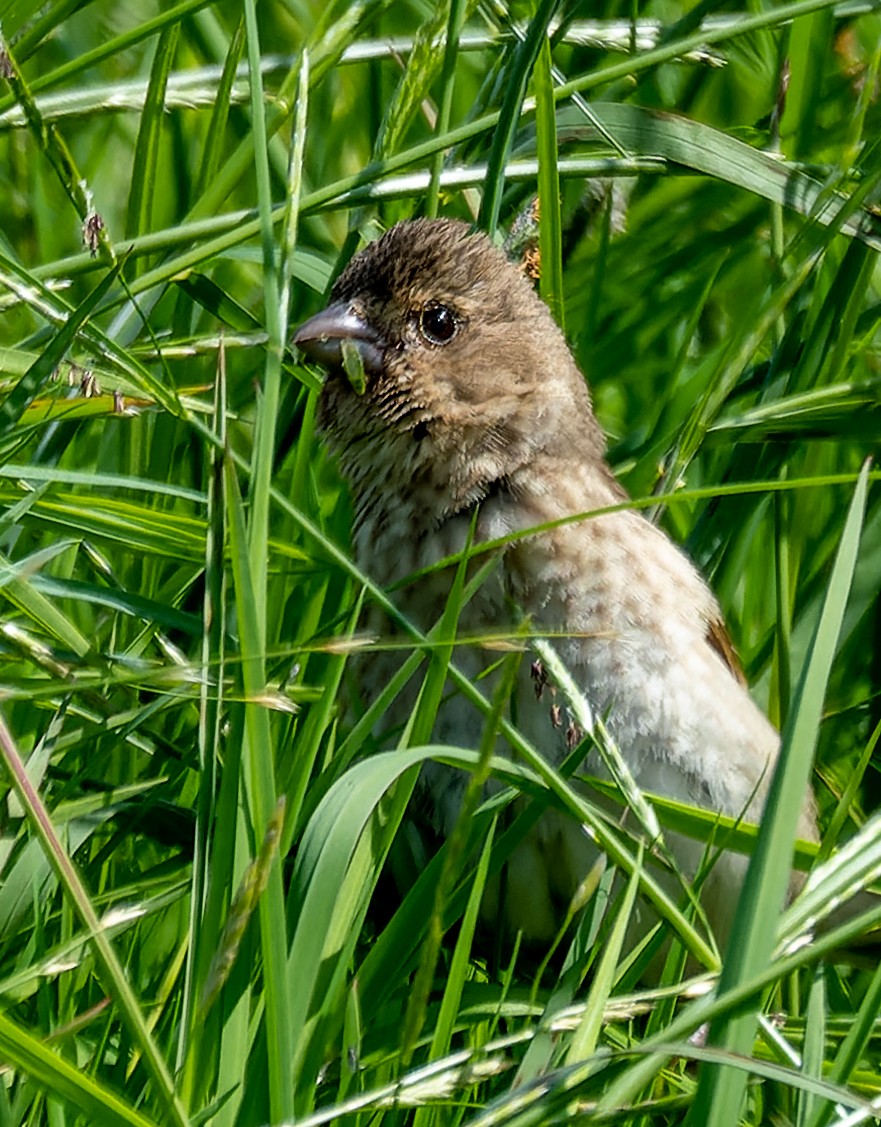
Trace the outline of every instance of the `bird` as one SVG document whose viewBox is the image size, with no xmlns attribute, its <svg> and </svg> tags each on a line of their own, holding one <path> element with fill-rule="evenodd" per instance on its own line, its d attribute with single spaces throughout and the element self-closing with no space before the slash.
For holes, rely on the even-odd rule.
<svg viewBox="0 0 881 1127">
<path fill-rule="evenodd" d="M 356 564 L 378 585 L 393 590 L 399 608 L 425 631 L 440 618 L 450 586 L 452 569 L 425 570 L 473 544 L 500 542 L 497 565 L 461 611 L 458 628 L 464 638 L 517 632 L 518 623 L 549 639 L 595 715 L 600 716 L 639 788 L 732 817 L 758 821 L 779 750 L 779 734 L 749 694 L 716 598 L 691 561 L 660 527 L 632 507 L 608 464 L 606 440 L 593 409 L 590 391 L 562 333 L 528 277 L 484 234 L 455 219 L 416 219 L 398 223 L 354 256 L 334 283 L 328 306 L 299 327 L 293 343 L 329 373 L 319 400 L 318 424 L 351 489 L 354 511 L 353 547 Z M 485 894 L 483 910 L 497 925 L 537 946 L 553 940 L 572 898 L 596 859 L 597 846 L 570 815 L 549 808 L 508 859 L 503 886 Z M 525 656 L 514 688 L 516 724 L 550 762 L 558 766 L 572 749 L 557 704 L 542 692 L 545 671 Z M 701 902 L 719 944 L 729 935 L 748 860 L 732 851 L 720 856 L 700 889 Z M 441 837 L 451 833 L 461 806 L 466 776 L 450 766 L 425 765 L 419 784 L 430 824 Z M 439 707 L 434 734 L 438 742 L 469 748 L 479 747 L 483 719 L 469 702 L 450 694 Z M 362 658 L 361 689 L 369 696 L 388 683 L 399 654 L 381 649 Z M 499 655 L 477 644 L 456 651 L 464 673 L 475 680 L 488 674 Z M 704 847 L 682 835 L 669 835 L 669 844 L 681 872 L 694 877 Z M 818 841 L 816 801 L 806 793 L 797 830 L 802 839 Z M 401 723 L 412 698 L 398 702 Z M 363 373 L 351 379 L 351 356 Z"/>
</svg>

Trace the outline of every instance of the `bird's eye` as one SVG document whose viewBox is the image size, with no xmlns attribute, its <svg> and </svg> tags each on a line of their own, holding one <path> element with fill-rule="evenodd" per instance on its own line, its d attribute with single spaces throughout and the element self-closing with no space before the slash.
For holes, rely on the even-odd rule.
<svg viewBox="0 0 881 1127">
<path fill-rule="evenodd" d="M 436 345 L 443 345 L 451 341 L 456 334 L 459 326 L 456 316 L 450 308 L 440 303 L 430 303 L 421 310 L 419 318 L 419 329 L 424 338 L 430 343 Z"/>
</svg>

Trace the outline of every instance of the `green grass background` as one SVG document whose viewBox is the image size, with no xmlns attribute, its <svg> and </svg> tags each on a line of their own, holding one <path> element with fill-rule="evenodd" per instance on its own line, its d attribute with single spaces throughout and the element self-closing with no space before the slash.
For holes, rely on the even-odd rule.
<svg viewBox="0 0 881 1127">
<path fill-rule="evenodd" d="M 821 960 L 857 928 L 786 947 L 819 908 L 873 879 L 881 866 L 881 829 L 865 816 L 878 805 L 881 516 L 875 470 L 859 471 L 881 436 L 878 273 L 881 10 L 876 3 L 586 5 L 267 0 L 261 5 L 4 0 L 0 5 L 0 855 L 0 1124 L 509 1124 L 608 1121 L 642 1125 L 864 1123 L 881 1094 L 878 960 Z M 430 750 L 431 716 L 452 660 L 456 601 L 428 644 L 400 623 L 402 674 L 425 680 L 419 707 L 397 750 L 381 750 L 339 705 L 363 601 L 385 598 L 349 563 L 350 504 L 313 429 L 319 378 L 286 349 L 294 325 L 319 308 L 332 278 L 363 241 L 399 218 L 434 213 L 474 220 L 500 236 L 540 194 L 541 287 L 589 380 L 621 480 L 689 551 L 717 590 L 752 687 L 784 734 L 784 763 L 760 837 L 744 828 L 737 843 L 755 854 L 736 936 L 715 993 L 694 972 L 720 966 L 700 918 L 671 904 L 666 924 L 680 935 L 657 991 L 635 986 L 645 952 L 629 953 L 623 930 L 646 858 L 638 834 L 611 833 L 619 881 L 610 900 L 591 900 L 550 970 L 472 942 L 481 882 L 502 862 L 507 832 L 498 808 L 482 811 L 448 854 L 428 864 L 401 824 L 416 764 L 431 753 L 483 770 L 480 748 Z M 782 918 L 782 891 L 800 796 L 813 755 L 827 864 Z M 591 801 L 522 746 L 506 782 L 591 820 Z M 380 912 L 370 908 L 387 854 L 410 895 Z M 709 840 L 720 832 L 696 811 L 660 805 L 661 820 Z M 503 702 L 489 703 L 488 734 L 502 726 Z"/>
</svg>

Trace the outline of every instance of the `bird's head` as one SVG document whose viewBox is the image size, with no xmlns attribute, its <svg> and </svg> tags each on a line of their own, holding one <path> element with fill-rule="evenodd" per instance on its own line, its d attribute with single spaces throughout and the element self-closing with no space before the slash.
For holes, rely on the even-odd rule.
<svg viewBox="0 0 881 1127">
<path fill-rule="evenodd" d="M 309 357 L 329 369 L 329 378 L 322 393 L 320 419 L 357 494 L 419 481 L 449 496 L 451 508 L 469 505 L 546 449 L 602 458 L 604 441 L 591 411 L 586 385 L 556 324 L 526 278 L 485 235 L 471 233 L 465 224 L 449 220 L 417 220 L 398 224 L 352 259 L 333 287 L 329 306 L 300 327 L 293 341 Z M 346 352 L 356 351 L 365 376 L 363 389 L 344 374 Z"/>
</svg>

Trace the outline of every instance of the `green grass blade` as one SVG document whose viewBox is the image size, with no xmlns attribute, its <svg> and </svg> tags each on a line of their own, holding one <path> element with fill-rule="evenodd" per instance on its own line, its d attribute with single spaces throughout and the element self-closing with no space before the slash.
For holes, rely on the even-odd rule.
<svg viewBox="0 0 881 1127">
<path fill-rule="evenodd" d="M 493 118 L 494 133 L 478 225 L 492 236 L 498 225 L 504 181 L 504 172 L 513 147 L 515 130 L 522 110 L 529 77 L 539 56 L 542 44 L 547 38 L 548 27 L 558 6 L 559 0 L 541 0 L 524 38 L 512 53 L 510 65 L 506 73 L 506 91 L 501 110 Z"/>
<path fill-rule="evenodd" d="M 135 151 L 125 233 L 128 238 L 150 229 L 152 225 L 152 212 L 157 185 L 159 150 L 164 114 L 165 91 L 169 75 L 176 53 L 179 35 L 179 24 L 175 23 L 161 32 L 156 47 L 147 95 L 141 119 Z"/>
<path fill-rule="evenodd" d="M 791 717 L 782 737 L 780 760 L 769 789 L 759 841 L 745 882 L 723 966 L 720 990 L 724 992 L 762 971 L 767 964 L 773 947 L 775 922 L 782 907 L 789 878 L 788 866 L 779 864 L 779 857 L 789 857 L 808 781 L 826 687 L 853 574 L 868 485 L 868 463 L 863 468 L 850 507 L 821 616 L 794 696 Z M 715 1068 L 702 1070 L 690 1120 L 713 1127 L 736 1123 L 747 1079 L 742 1071 Z M 734 1053 L 749 1054 L 755 1030 L 755 1014 L 749 1014 L 713 1025 L 711 1035 L 713 1042 Z"/>
<path fill-rule="evenodd" d="M 83 302 L 64 319 L 63 325 L 40 355 L 28 369 L 0 405 L 0 440 L 17 424 L 25 410 L 39 390 L 48 380 L 75 340 L 78 333 L 92 315 L 103 297 L 111 287 L 119 271 L 118 266 L 108 271 Z"/>
<path fill-rule="evenodd" d="M 120 1016 L 142 1053 L 157 1089 L 156 1094 L 170 1122 L 181 1127 L 186 1127 L 189 1120 L 178 1098 L 170 1071 L 147 1027 L 144 1015 L 118 958 L 95 911 L 90 898 L 71 860 L 55 832 L 50 815 L 28 777 L 18 750 L 5 722 L 0 718 L 0 752 L 16 793 L 29 818 L 31 825 L 71 904 L 89 935 L 106 987 L 118 1006 Z"/>
<path fill-rule="evenodd" d="M 550 41 L 545 36 L 533 71 L 536 102 L 536 146 L 539 168 L 538 186 L 540 263 L 540 292 L 559 327 L 565 331 L 563 292 L 561 199 L 557 155 L 558 150 Z"/>
<path fill-rule="evenodd" d="M 89 1122 L 114 1127 L 156 1127 L 159 1121 L 147 1117 L 18 1026 L 6 1014 L 0 1014 L 0 1052 L 5 1060 L 28 1075 L 43 1091 L 65 1097 L 87 1117 Z"/>
<path fill-rule="evenodd" d="M 243 751 L 243 779 L 253 836 L 262 841 L 273 819 L 277 800 L 272 736 L 267 709 L 262 700 L 266 686 L 265 665 L 265 611 L 259 610 L 254 577 L 251 572 L 243 504 L 232 464 L 228 458 L 225 465 L 225 485 L 233 576 L 241 653 L 241 671 L 245 697 L 245 741 Z M 278 862 L 273 865 L 259 903 L 260 935 L 265 986 L 269 1080 L 269 1097 L 273 1118 L 280 1120 L 293 1116 L 293 1078 L 289 1065 L 294 1053 L 289 984 L 286 967 L 287 940 L 281 867 Z M 260 573 L 266 569 L 264 552 Z"/>
<path fill-rule="evenodd" d="M 455 72 L 459 40 L 463 23 L 471 6 L 466 0 L 450 0 L 440 80 L 441 88 L 436 125 L 436 133 L 443 135 L 448 131 L 450 126 L 455 80 Z M 443 153 L 439 150 L 434 157 L 424 212 L 428 218 L 435 218 L 438 213 L 440 180 L 443 166 Z"/>
<path fill-rule="evenodd" d="M 231 101 L 231 93 L 238 66 L 245 44 L 245 18 L 242 12 L 231 37 L 212 110 L 212 114 L 206 133 L 205 144 L 196 189 L 196 196 L 202 195 L 215 176 L 220 164 L 224 130 L 228 120 Z"/>
</svg>

